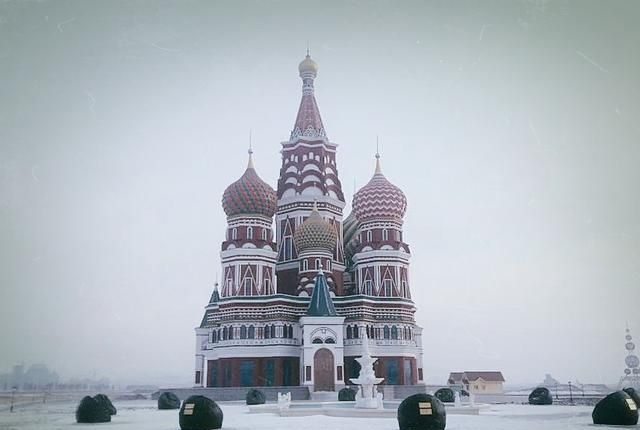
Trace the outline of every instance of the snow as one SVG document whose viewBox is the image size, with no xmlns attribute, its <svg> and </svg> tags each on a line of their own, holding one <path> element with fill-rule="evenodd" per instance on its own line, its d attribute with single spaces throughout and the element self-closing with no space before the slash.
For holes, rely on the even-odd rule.
<svg viewBox="0 0 640 430">
<path fill-rule="evenodd" d="M 137 401 L 114 401 L 118 411 L 117 415 L 112 417 L 112 422 L 103 424 L 76 424 L 74 415 L 76 402 L 66 402 L 42 404 L 19 408 L 13 414 L 6 411 L 0 412 L 0 430 L 55 430 L 72 428 L 76 430 L 88 429 L 139 430 L 179 430 L 178 410 L 157 410 L 157 402 L 148 400 Z M 592 425 L 591 416 L 592 407 L 578 406 L 535 406 L 511 405 L 492 405 L 478 416 L 462 415 L 447 415 L 447 428 L 449 430 L 554 430 L 581 429 Z M 371 430 L 396 430 L 398 427 L 396 418 L 344 418 L 324 416 L 302 417 L 283 417 L 273 414 L 249 414 L 248 407 L 241 402 L 220 402 L 224 415 L 223 430 L 251 430 L 255 429 L 274 430 L 300 429 L 311 430 L 352 430 L 356 427 Z"/>
</svg>

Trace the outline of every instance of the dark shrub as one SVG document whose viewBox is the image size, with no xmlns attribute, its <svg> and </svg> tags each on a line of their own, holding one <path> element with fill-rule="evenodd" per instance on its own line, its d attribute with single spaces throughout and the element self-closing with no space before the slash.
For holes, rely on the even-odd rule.
<svg viewBox="0 0 640 430">
<path fill-rule="evenodd" d="M 97 394 L 94 398 L 97 402 L 107 409 L 110 414 L 111 415 L 115 415 L 117 414 L 117 410 L 110 400 L 107 395 L 101 394 Z"/>
<path fill-rule="evenodd" d="M 444 430 L 446 426 L 446 413 L 444 404 L 436 397 L 428 394 L 419 393 L 408 397 L 402 401 L 398 408 L 397 415 L 400 430 Z"/>
<path fill-rule="evenodd" d="M 251 389 L 247 392 L 246 399 L 246 404 L 249 405 L 255 405 L 264 404 L 266 400 L 263 392 L 259 390 L 255 389 Z"/>
<path fill-rule="evenodd" d="M 102 423 L 111 421 L 111 413 L 100 403 L 96 399 L 86 395 L 81 401 L 76 411 L 76 421 L 79 423 Z"/>
<path fill-rule="evenodd" d="M 158 409 L 164 410 L 167 409 L 180 409 L 180 400 L 177 395 L 172 392 L 163 392 L 158 398 Z"/>
<path fill-rule="evenodd" d="M 529 404 L 534 405 L 550 405 L 554 402 L 550 392 L 547 388 L 543 387 L 536 387 L 530 394 L 528 398 Z"/>
<path fill-rule="evenodd" d="M 449 388 L 440 388 L 433 394 L 441 401 L 447 403 L 453 403 L 455 400 L 455 395 L 453 390 Z"/>
<path fill-rule="evenodd" d="M 223 417 L 223 413 L 215 401 L 203 396 L 195 395 L 188 398 L 184 401 L 179 413 L 179 423 L 181 430 L 207 430 L 218 429 L 222 427 Z"/>
<path fill-rule="evenodd" d="M 593 424 L 618 425 L 636 425 L 638 421 L 638 407 L 631 397 L 625 391 L 617 391 L 607 396 L 595 405 L 592 415 Z"/>
<path fill-rule="evenodd" d="M 341 401 L 355 401 L 356 396 L 356 392 L 355 390 L 351 388 L 345 387 L 340 390 L 338 394 L 338 400 Z"/>
</svg>

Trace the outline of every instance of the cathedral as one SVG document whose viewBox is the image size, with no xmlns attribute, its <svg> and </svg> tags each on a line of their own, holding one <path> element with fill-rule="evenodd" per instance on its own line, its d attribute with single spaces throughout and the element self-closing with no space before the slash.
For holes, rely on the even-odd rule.
<svg viewBox="0 0 640 430">
<path fill-rule="evenodd" d="M 359 365 L 355 358 L 362 356 L 363 342 L 368 342 L 371 355 L 378 358 L 375 368 L 376 376 L 384 378 L 383 385 L 423 385 L 422 327 L 416 326 L 409 274 L 410 250 L 403 233 L 403 218 L 408 204 L 404 193 L 384 176 L 378 153 L 371 180 L 353 195 L 352 212 L 344 218 L 345 199 L 338 173 L 337 145 L 328 139 L 314 95 L 318 67 L 308 54 L 298 67 L 303 89 L 301 102 L 289 140 L 281 143 L 282 164 L 276 190 L 260 178 L 255 168 L 250 149 L 247 168 L 240 178 L 227 187 L 222 198 L 222 206 L 227 216 L 226 236 L 221 246 L 221 281 L 215 286 L 200 325 L 196 328 L 195 383 L 196 387 L 305 386 L 311 391 L 337 391 L 359 375 Z"/>
</svg>

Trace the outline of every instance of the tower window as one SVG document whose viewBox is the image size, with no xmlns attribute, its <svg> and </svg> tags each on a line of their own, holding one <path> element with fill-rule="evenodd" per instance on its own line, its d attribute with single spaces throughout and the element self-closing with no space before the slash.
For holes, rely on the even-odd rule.
<svg viewBox="0 0 640 430">
<path fill-rule="evenodd" d="M 287 236 L 283 238 L 284 256 L 284 260 L 291 260 L 292 258 L 292 240 L 291 236 Z"/>
<path fill-rule="evenodd" d="M 365 280 L 363 284 L 363 294 L 368 295 L 372 295 L 372 281 L 370 280 Z"/>
<path fill-rule="evenodd" d="M 328 259 L 326 261 L 326 268 L 329 272 L 331 269 L 331 261 L 332 260 Z"/>
<path fill-rule="evenodd" d="M 387 229 L 383 229 L 382 232 L 382 237 L 383 241 L 388 241 L 388 231 Z"/>
<path fill-rule="evenodd" d="M 252 291 L 253 285 L 253 279 L 251 278 L 245 278 L 243 282 L 244 290 L 244 294 L 245 296 L 249 296 L 252 295 L 253 289 Z"/>
<path fill-rule="evenodd" d="M 390 279 L 387 279 L 383 280 L 384 295 L 388 297 L 391 297 L 392 295 L 392 280 Z"/>
<path fill-rule="evenodd" d="M 319 270 L 321 266 L 321 261 L 319 258 L 315 260 L 315 270 Z"/>
<path fill-rule="evenodd" d="M 263 294 L 270 294 L 271 292 L 271 282 L 269 278 L 265 278 L 264 281 L 264 289 Z"/>
<path fill-rule="evenodd" d="M 237 228 L 233 228 L 232 231 L 232 240 L 237 240 Z"/>
<path fill-rule="evenodd" d="M 251 227 L 247 227 L 247 239 L 253 239 L 253 228 Z"/>
<path fill-rule="evenodd" d="M 302 269 L 303 271 L 307 271 L 308 269 L 308 260 L 306 259 L 305 258 L 302 262 Z"/>
<path fill-rule="evenodd" d="M 367 232 L 367 242 L 371 242 L 372 240 L 372 232 L 373 231 L 369 230 Z"/>
<path fill-rule="evenodd" d="M 267 239 L 267 229 L 265 228 L 263 228 L 261 232 L 261 236 L 263 241 L 266 241 Z"/>
</svg>

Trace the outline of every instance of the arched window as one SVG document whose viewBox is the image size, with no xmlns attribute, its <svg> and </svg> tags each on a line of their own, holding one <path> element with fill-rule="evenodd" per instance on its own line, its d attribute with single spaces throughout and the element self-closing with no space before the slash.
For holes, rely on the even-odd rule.
<svg viewBox="0 0 640 430">
<path fill-rule="evenodd" d="M 233 228 L 232 231 L 232 240 L 237 240 L 237 228 Z"/>
<path fill-rule="evenodd" d="M 271 337 L 270 331 L 270 327 L 271 326 L 267 325 L 264 328 L 264 338 L 266 339 L 270 339 Z"/>
<path fill-rule="evenodd" d="M 391 339 L 398 339 L 398 331 L 396 326 L 395 325 L 391 327 Z"/>
<path fill-rule="evenodd" d="M 272 338 L 276 338 L 277 337 L 276 335 L 277 331 L 276 333 L 276 327 L 273 323 L 271 326 L 271 336 Z"/>
<path fill-rule="evenodd" d="M 328 259 L 326 261 L 326 270 L 330 271 L 331 269 L 331 261 L 332 260 Z"/>
<path fill-rule="evenodd" d="M 408 298 L 409 296 L 408 292 L 407 283 L 404 279 L 401 284 L 402 286 L 402 293 L 403 297 Z"/>
<path fill-rule="evenodd" d="M 351 339 L 352 337 L 352 326 L 348 325 L 347 328 L 346 333 L 346 337 L 347 339 Z"/>
<path fill-rule="evenodd" d="M 213 343 L 216 343 L 217 341 L 217 331 L 215 330 L 213 330 L 211 335 L 211 339 Z"/>
<path fill-rule="evenodd" d="M 223 340 L 227 340 L 228 338 L 228 329 L 229 328 L 225 327 L 223 329 Z"/>
<path fill-rule="evenodd" d="M 248 338 L 250 339 L 254 339 L 255 337 L 255 327 L 252 325 L 250 325 L 248 329 Z"/>
<path fill-rule="evenodd" d="M 265 228 L 264 227 L 261 231 L 261 236 L 263 241 L 267 241 L 267 229 Z"/>
<path fill-rule="evenodd" d="M 384 241 L 388 241 L 388 231 L 387 229 L 383 229 L 382 232 L 382 240 Z"/>
<path fill-rule="evenodd" d="M 270 294 L 271 292 L 271 281 L 269 278 L 265 278 L 264 281 L 264 289 L 263 294 Z"/>
<path fill-rule="evenodd" d="M 253 228 L 251 227 L 247 227 L 247 239 L 253 239 Z"/>
<path fill-rule="evenodd" d="M 318 257 L 315 261 L 315 270 L 319 270 L 321 267 L 321 261 Z"/>
<path fill-rule="evenodd" d="M 247 330 L 246 326 L 242 325 L 240 329 L 240 339 L 246 339 L 247 337 Z"/>
<path fill-rule="evenodd" d="M 230 340 L 232 340 L 234 337 L 234 332 L 235 328 L 233 327 L 229 327 L 228 338 Z"/>
<path fill-rule="evenodd" d="M 357 325 L 354 325 L 353 328 L 353 337 L 355 338 L 359 338 L 359 329 Z"/>
<path fill-rule="evenodd" d="M 303 271 L 307 271 L 308 269 L 308 261 L 307 259 L 303 259 L 302 264 L 302 269 Z"/>
<path fill-rule="evenodd" d="M 383 330 L 384 338 L 385 339 L 389 339 L 390 337 L 390 332 L 389 327 L 385 325 Z"/>
<path fill-rule="evenodd" d="M 367 238 L 367 242 L 371 242 L 372 240 L 372 232 L 371 230 L 367 230 L 367 235 L 366 233 Z"/>
<path fill-rule="evenodd" d="M 323 343 L 322 339 L 316 337 L 312 340 L 312 344 L 321 344 Z"/>
<path fill-rule="evenodd" d="M 335 344 L 336 342 L 334 338 L 328 337 L 330 338 L 326 338 L 324 342 L 326 344 Z"/>
</svg>

